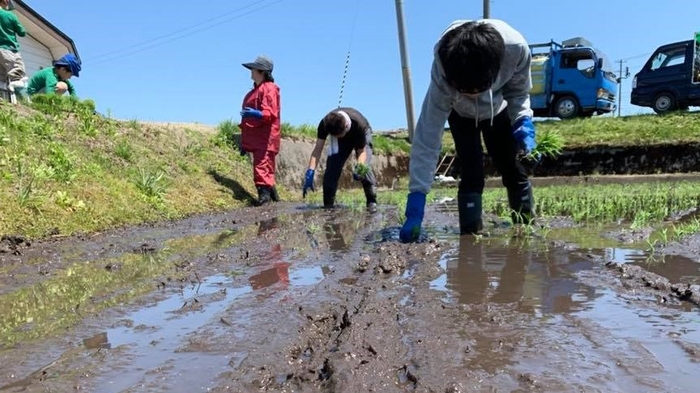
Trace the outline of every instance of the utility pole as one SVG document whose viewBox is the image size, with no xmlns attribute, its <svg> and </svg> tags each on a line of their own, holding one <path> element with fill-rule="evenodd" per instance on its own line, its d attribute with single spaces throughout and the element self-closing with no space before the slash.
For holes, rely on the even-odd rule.
<svg viewBox="0 0 700 393">
<path fill-rule="evenodd" d="M 409 136 L 409 141 L 412 142 L 415 125 L 413 109 L 412 87 L 411 83 L 410 70 L 408 63 L 408 53 L 404 21 L 403 4 L 403 0 L 396 0 L 396 8 L 399 42 L 401 59 L 406 111 L 407 121 L 407 125 Z"/>
<path fill-rule="evenodd" d="M 620 60 L 618 61 L 619 65 L 619 76 L 617 80 L 618 84 L 618 117 L 622 116 L 621 115 L 621 109 L 622 87 L 622 80 L 627 78 L 630 76 L 629 69 L 629 68 L 626 69 L 626 73 L 623 77 L 623 63 L 627 63 L 626 62 L 625 60 Z"/>
<path fill-rule="evenodd" d="M 483 19 L 489 19 L 490 17 L 490 4 L 491 0 L 483 0 Z"/>
</svg>

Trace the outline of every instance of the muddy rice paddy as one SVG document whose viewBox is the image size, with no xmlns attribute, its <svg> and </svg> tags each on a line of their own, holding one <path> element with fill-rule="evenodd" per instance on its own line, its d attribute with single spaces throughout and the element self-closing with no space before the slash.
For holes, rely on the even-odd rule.
<svg viewBox="0 0 700 393">
<path fill-rule="evenodd" d="M 325 210 L 294 203 L 280 203 L 270 207 L 245 209 L 225 214 L 198 216 L 182 221 L 33 243 L 7 236 L 0 245 L 0 391 L 5 392 L 446 392 L 692 392 L 696 389 L 700 367 L 700 267 L 695 237 L 667 248 L 665 255 L 649 256 L 642 248 L 592 247 L 579 245 L 576 228 L 563 219 L 545 223 L 567 235 L 539 234 L 525 237 L 494 219 L 487 237 L 457 236 L 455 206 L 432 205 L 427 214 L 428 242 L 400 245 L 395 208 L 383 207 L 374 215 L 350 208 Z"/>
</svg>

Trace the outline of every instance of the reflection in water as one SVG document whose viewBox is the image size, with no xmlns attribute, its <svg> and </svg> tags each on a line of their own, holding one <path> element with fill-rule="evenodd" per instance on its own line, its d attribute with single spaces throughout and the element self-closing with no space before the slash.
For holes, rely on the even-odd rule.
<svg viewBox="0 0 700 393">
<path fill-rule="evenodd" d="M 264 269 L 249 277 L 248 281 L 253 290 L 259 290 L 274 286 L 278 289 L 283 290 L 287 289 L 291 286 L 303 286 L 316 284 L 331 272 L 328 266 L 297 267 L 293 269 L 291 263 L 285 261 L 281 244 L 276 239 L 278 233 L 269 231 L 281 225 L 276 217 L 268 220 L 262 220 L 258 222 L 258 236 L 265 234 L 266 239 L 271 245 L 270 250 L 264 258 L 266 262 Z M 331 249 L 347 249 L 348 246 L 343 235 L 341 224 L 329 223 L 325 224 L 324 231 Z"/>
<path fill-rule="evenodd" d="M 335 251 L 344 251 L 348 249 L 348 245 L 346 242 L 342 232 L 341 225 L 337 223 L 327 222 L 324 227 L 324 231 L 330 250 Z"/>
<path fill-rule="evenodd" d="M 270 238 L 272 245 L 267 260 L 272 261 L 272 266 L 256 274 L 252 275 L 249 279 L 250 284 L 253 290 L 257 290 L 269 287 L 277 283 L 281 284 L 282 288 L 286 289 L 290 283 L 289 276 L 289 268 L 290 264 L 282 259 L 282 249 L 281 244 L 273 242 Z M 271 219 L 259 221 L 258 236 L 259 236 L 279 226 L 277 217 Z"/>
<path fill-rule="evenodd" d="M 554 259 L 550 253 L 537 253 L 530 246 L 518 247 L 491 243 L 487 241 L 475 241 L 473 237 L 463 236 L 460 242 L 459 254 L 447 261 L 446 289 L 454 291 L 456 299 L 463 304 L 482 304 L 490 301 L 499 304 L 514 304 L 519 311 L 538 314 L 565 313 L 581 309 L 583 300 L 588 301 L 594 290 L 577 282 L 574 276 L 575 272 L 593 267 L 593 261 L 570 262 L 567 254 L 558 255 Z"/>
<path fill-rule="evenodd" d="M 632 262 L 643 261 L 647 259 L 646 253 L 642 250 L 634 249 L 611 248 L 604 249 L 605 256 L 605 260 L 618 263 L 625 263 Z"/>
<path fill-rule="evenodd" d="M 116 323 L 116 326 L 105 333 L 105 338 L 109 337 L 111 346 L 129 351 L 131 368 L 128 373 L 115 369 L 101 377 L 97 377 L 96 385 L 101 387 L 101 392 L 122 392 L 140 385 L 144 376 L 156 370 L 162 370 L 163 365 L 181 370 L 187 370 L 183 374 L 195 375 L 202 381 L 212 381 L 222 369 L 218 359 L 212 360 L 200 353 L 193 351 L 181 351 L 181 347 L 190 335 L 196 337 L 198 330 L 221 318 L 220 314 L 229 308 L 234 300 L 250 291 L 250 287 L 234 287 L 229 276 L 218 275 L 207 277 L 200 285 L 186 286 L 181 292 L 167 298 L 149 307 L 143 307 L 120 318 L 131 323 Z M 195 312 L 182 312 L 183 304 L 198 298 L 209 299 L 205 306 Z M 232 359 L 241 355 L 231 352 Z"/>
<path fill-rule="evenodd" d="M 290 282 L 289 277 L 289 268 L 290 264 L 286 262 L 278 262 L 273 265 L 273 267 L 262 271 L 250 277 L 249 281 L 253 289 L 257 290 L 271 286 L 277 283 L 281 284 L 283 288 L 287 288 Z"/>
<path fill-rule="evenodd" d="M 477 242 L 473 236 L 461 236 L 457 255 L 451 255 L 445 264 L 446 270 L 445 288 L 459 303 L 471 305 L 466 308 L 465 320 L 477 323 L 466 337 L 469 341 L 469 355 L 465 360 L 466 368 L 483 370 L 494 375 L 521 362 L 514 354 L 522 343 L 532 341 L 532 335 L 544 334 L 543 326 L 556 326 L 560 321 L 560 315 L 583 309 L 595 295 L 594 290 L 577 282 L 573 273 L 580 270 L 592 268 L 592 262 L 572 263 L 564 253 L 555 255 L 545 252 L 538 252 L 535 244 L 504 244 L 502 239 L 483 239 Z"/>
<path fill-rule="evenodd" d="M 270 238 L 270 251 L 266 259 L 271 262 L 272 266 L 258 273 L 251 276 L 248 280 L 253 290 L 263 289 L 279 283 L 284 288 L 289 287 L 289 262 L 284 261 L 282 257 L 282 245 L 278 243 L 274 243 L 272 238 L 274 233 L 265 233 L 271 230 L 279 227 L 279 221 L 276 217 L 266 220 L 260 220 L 258 223 L 258 236 L 265 234 Z"/>
<path fill-rule="evenodd" d="M 651 272 L 666 278 L 673 283 L 677 283 L 700 284 L 700 263 L 686 257 L 675 255 L 663 255 L 659 256 L 653 255 L 641 250 L 620 248 L 608 248 L 604 250 L 605 254 L 605 260 L 617 263 L 625 263 L 637 265 Z"/>
<path fill-rule="evenodd" d="M 326 221 L 323 227 L 323 231 L 330 250 L 333 251 L 348 251 L 351 245 L 354 241 L 359 228 L 365 224 L 367 218 L 366 214 L 348 214 L 347 212 L 339 213 L 335 213 L 326 215 Z"/>
<path fill-rule="evenodd" d="M 233 240 L 235 240 L 236 235 L 239 235 L 239 231 L 235 230 L 225 230 L 218 234 L 212 243 L 215 247 L 219 247 L 223 248 Z"/>
<path fill-rule="evenodd" d="M 293 269 L 291 273 L 291 285 L 296 287 L 301 286 L 307 286 L 316 284 L 322 280 L 326 275 L 330 273 L 327 267 L 313 266 L 309 267 Z"/>
<path fill-rule="evenodd" d="M 539 252 L 535 244 L 512 245 L 495 238 L 477 242 L 470 236 L 462 236 L 456 254 L 446 254 L 444 288 L 455 301 L 468 305 L 457 320 L 456 333 L 468 344 L 463 361 L 465 369 L 486 371 L 496 380 L 505 373 L 518 376 L 532 375 L 545 387 L 548 383 L 575 386 L 593 386 L 595 391 L 618 391 L 618 386 L 625 386 L 627 391 L 687 391 L 697 380 L 696 348 L 700 347 L 700 332 L 696 328 L 697 315 L 655 305 L 630 307 L 630 299 L 640 300 L 638 294 L 619 293 L 606 289 L 595 289 L 582 283 L 605 271 L 601 264 L 590 258 L 581 258 L 563 249 Z M 607 249 L 606 260 L 639 264 L 644 256 L 640 251 Z M 679 258 L 670 274 L 696 277 L 698 264 Z"/>
<path fill-rule="evenodd" d="M 262 220 L 258 222 L 258 230 L 257 235 L 260 236 L 266 232 L 279 227 L 279 221 L 277 217 L 273 217 L 273 218 L 265 220 Z"/>
<path fill-rule="evenodd" d="M 103 332 L 91 337 L 83 340 L 83 345 L 88 349 L 110 349 L 111 345 L 109 341 L 107 332 Z"/>
</svg>

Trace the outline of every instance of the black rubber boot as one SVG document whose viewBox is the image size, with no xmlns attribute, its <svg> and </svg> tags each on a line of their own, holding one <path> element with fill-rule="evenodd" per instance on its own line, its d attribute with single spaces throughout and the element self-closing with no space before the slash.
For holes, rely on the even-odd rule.
<svg viewBox="0 0 700 393">
<path fill-rule="evenodd" d="M 377 198 L 376 187 L 374 184 L 367 182 L 363 182 L 363 189 L 365 194 L 367 211 L 373 213 L 377 211 Z"/>
<path fill-rule="evenodd" d="M 258 191 L 258 195 L 257 206 L 263 206 L 271 202 L 272 201 L 271 194 L 271 187 L 267 186 L 259 186 L 257 187 Z"/>
<path fill-rule="evenodd" d="M 482 212 L 482 195 L 475 193 L 458 193 L 458 206 L 459 216 L 460 234 L 475 234 L 483 229 Z"/>
<path fill-rule="evenodd" d="M 328 209 L 336 208 L 335 207 L 335 193 L 334 191 L 332 196 L 324 192 L 323 201 L 323 208 Z"/>
<path fill-rule="evenodd" d="M 534 203 L 532 191 L 532 188 L 529 182 L 528 182 L 525 188 L 514 190 L 508 190 L 509 207 L 513 210 L 511 217 L 513 224 L 520 224 L 531 225 L 534 221 Z"/>
<path fill-rule="evenodd" d="M 277 202 L 281 201 L 280 200 L 279 195 L 277 191 L 275 186 L 272 186 L 270 192 L 271 190 L 270 194 L 272 201 Z"/>
</svg>

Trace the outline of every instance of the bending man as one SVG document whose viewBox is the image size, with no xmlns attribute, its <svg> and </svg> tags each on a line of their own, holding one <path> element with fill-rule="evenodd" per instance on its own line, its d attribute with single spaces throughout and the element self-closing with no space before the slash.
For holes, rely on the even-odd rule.
<svg viewBox="0 0 700 393">
<path fill-rule="evenodd" d="M 533 214 L 532 188 L 526 171 L 519 158 L 535 150 L 535 130 L 531 119 L 533 115 L 530 105 L 531 78 L 530 73 L 531 54 L 528 44 L 521 34 L 503 21 L 489 19 L 477 21 L 455 21 L 446 30 L 435 47 L 430 83 L 413 137 L 409 167 L 409 192 L 406 209 L 406 219 L 400 233 L 401 242 L 417 241 L 423 219 L 426 195 L 431 188 L 442 143 L 445 120 L 449 123 L 460 164 L 460 180 L 458 194 L 459 225 L 461 234 L 475 233 L 482 229 L 482 194 L 485 182 L 481 135 L 506 188 L 514 223 L 530 222 Z"/>
</svg>

